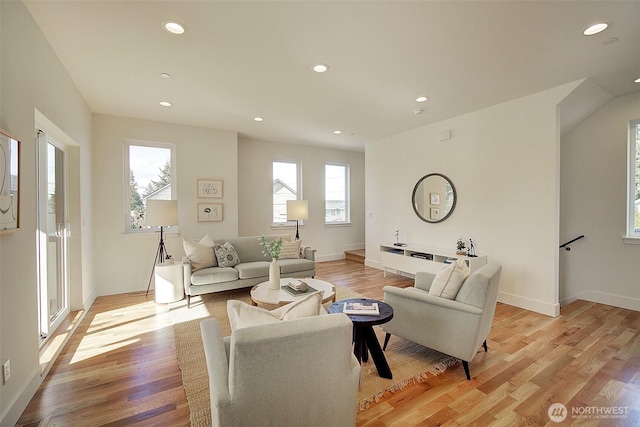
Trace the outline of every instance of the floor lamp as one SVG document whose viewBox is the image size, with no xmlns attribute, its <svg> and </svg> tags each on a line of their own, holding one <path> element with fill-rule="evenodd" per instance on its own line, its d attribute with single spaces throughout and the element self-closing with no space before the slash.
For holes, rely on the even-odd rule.
<svg viewBox="0 0 640 427">
<path fill-rule="evenodd" d="M 296 233 L 295 240 L 299 240 L 299 221 L 308 219 L 308 200 L 287 200 L 287 221 L 296 220 Z"/>
<path fill-rule="evenodd" d="M 171 226 L 178 225 L 178 204 L 177 200 L 161 200 L 151 199 L 146 201 L 145 224 L 147 227 L 160 226 L 160 239 L 155 256 L 146 294 L 148 295 L 156 264 L 162 264 L 171 257 L 167 252 L 164 242 L 163 230 L 164 226 Z"/>
</svg>

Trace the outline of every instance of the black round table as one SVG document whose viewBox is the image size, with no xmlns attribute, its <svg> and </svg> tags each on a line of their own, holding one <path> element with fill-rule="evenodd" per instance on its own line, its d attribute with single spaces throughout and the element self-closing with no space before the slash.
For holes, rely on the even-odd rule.
<svg viewBox="0 0 640 427">
<path fill-rule="evenodd" d="M 354 355 L 360 363 L 368 361 L 368 353 L 370 352 L 378 373 L 381 377 L 391 379 L 392 374 L 374 331 L 372 326 L 383 324 L 389 321 L 393 318 L 393 310 L 391 306 L 381 301 L 363 298 L 352 298 L 338 301 L 332 304 L 327 311 L 330 313 L 342 313 L 345 303 L 350 302 L 373 303 L 378 303 L 379 315 L 361 315 L 347 314 L 352 322 L 353 326 Z"/>
</svg>

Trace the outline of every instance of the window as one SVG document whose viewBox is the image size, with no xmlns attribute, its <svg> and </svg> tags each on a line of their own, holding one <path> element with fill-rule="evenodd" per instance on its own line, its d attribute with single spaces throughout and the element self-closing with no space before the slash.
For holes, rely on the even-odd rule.
<svg viewBox="0 0 640 427">
<path fill-rule="evenodd" d="M 347 223 L 350 221 L 349 190 L 349 165 L 325 164 L 325 224 Z"/>
<path fill-rule="evenodd" d="M 629 130 L 629 164 L 628 169 L 629 173 L 628 194 L 628 224 L 627 237 L 640 237 L 640 119 L 630 121 Z"/>
<path fill-rule="evenodd" d="M 292 162 L 286 162 L 274 161 L 273 164 L 273 224 L 285 224 L 287 221 L 287 208 L 286 204 L 287 200 L 293 200 L 300 199 L 299 188 L 299 169 L 297 164 Z"/>
<path fill-rule="evenodd" d="M 158 227 L 146 228 L 144 222 L 146 201 L 150 199 L 159 199 L 168 200 L 177 199 L 176 187 L 175 158 L 175 145 L 163 143 L 133 141 L 125 141 L 125 219 L 125 231 L 129 233 L 154 230 Z"/>
</svg>

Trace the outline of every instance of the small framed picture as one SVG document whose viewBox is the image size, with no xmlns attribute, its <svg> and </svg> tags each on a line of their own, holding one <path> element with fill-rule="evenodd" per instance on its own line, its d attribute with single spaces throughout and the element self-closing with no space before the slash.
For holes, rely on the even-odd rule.
<svg viewBox="0 0 640 427">
<path fill-rule="evenodd" d="M 440 209 L 438 208 L 430 208 L 430 217 L 433 221 L 434 220 L 440 219 Z"/>
<path fill-rule="evenodd" d="M 198 203 L 198 222 L 206 222 L 223 221 L 223 205 L 215 203 Z"/>
<path fill-rule="evenodd" d="M 223 198 L 223 180 L 197 179 L 197 198 Z"/>
<path fill-rule="evenodd" d="M 439 205 L 440 203 L 440 194 L 438 193 L 430 193 L 430 204 L 433 205 Z"/>
</svg>

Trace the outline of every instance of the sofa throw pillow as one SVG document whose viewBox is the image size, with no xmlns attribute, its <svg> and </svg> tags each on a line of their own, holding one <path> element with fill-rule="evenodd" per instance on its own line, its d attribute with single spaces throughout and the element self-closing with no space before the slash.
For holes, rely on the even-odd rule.
<svg viewBox="0 0 640 427">
<path fill-rule="evenodd" d="M 292 242 L 288 242 L 283 240 L 279 259 L 300 259 L 300 251 L 301 241 L 299 240 Z"/>
<path fill-rule="evenodd" d="M 453 300 L 456 296 L 462 285 L 469 275 L 469 269 L 464 259 L 459 259 L 439 272 L 435 277 L 430 287 L 429 294 L 435 296 Z"/>
<path fill-rule="evenodd" d="M 210 236 L 206 235 L 198 242 L 186 239 L 183 239 L 183 245 L 186 257 L 188 258 L 191 263 L 193 271 L 205 268 L 218 266 L 217 262 L 213 247 L 214 247 L 214 241 Z"/>
<path fill-rule="evenodd" d="M 215 244 L 214 249 L 218 264 L 219 267 L 233 267 L 241 262 L 236 250 L 231 243 L 227 241 L 224 245 Z"/>
<path fill-rule="evenodd" d="M 247 327 L 256 326 L 318 315 L 321 307 L 323 292 L 318 291 L 295 300 L 295 301 L 278 308 L 270 311 L 260 307 L 253 306 L 237 300 L 228 300 L 227 305 L 227 309 L 231 330 L 232 332 L 238 329 Z"/>
</svg>

